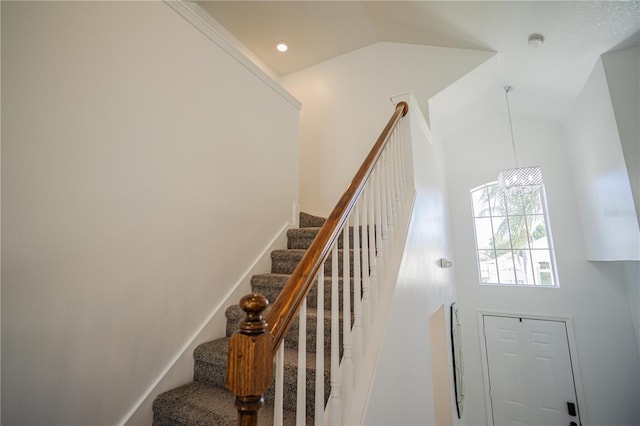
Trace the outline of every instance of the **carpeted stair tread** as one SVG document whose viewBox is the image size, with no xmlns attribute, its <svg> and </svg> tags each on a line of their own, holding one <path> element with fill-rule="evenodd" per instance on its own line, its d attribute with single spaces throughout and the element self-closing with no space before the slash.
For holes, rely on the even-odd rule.
<svg viewBox="0 0 640 426">
<path fill-rule="evenodd" d="M 251 280 L 252 292 L 263 294 L 268 300 L 270 304 L 274 303 L 276 298 L 287 282 L 291 275 L 289 274 L 260 274 L 252 276 Z M 317 307 L 317 280 L 310 290 L 307 296 L 307 307 Z M 331 277 L 325 277 L 324 283 L 325 303 L 325 307 L 328 307 L 331 299 Z M 342 297 L 343 278 L 339 276 L 339 290 Z"/>
<path fill-rule="evenodd" d="M 322 227 L 327 219 L 309 214 L 308 213 L 300 212 L 299 215 L 299 228 L 314 227 Z"/>
<path fill-rule="evenodd" d="M 185 385 L 159 395 L 153 403 L 154 415 L 153 426 L 191 425 L 198 426 L 213 425 L 232 425 L 237 424 L 237 417 L 233 395 L 228 391 L 196 382 Z"/>
<path fill-rule="evenodd" d="M 292 228 L 287 231 L 287 235 L 288 249 L 308 249 L 311 244 L 319 232 L 321 228 L 317 227 L 310 227 L 306 228 Z M 352 249 L 354 242 L 354 227 L 350 226 L 349 229 L 349 248 Z M 343 248 L 343 237 L 341 232 L 338 238 L 338 248 Z M 362 232 L 360 232 L 359 237 L 362 241 Z M 362 230 L 362 227 L 358 228 Z"/>
<path fill-rule="evenodd" d="M 226 390 L 197 382 L 192 382 L 188 384 L 164 393 L 158 396 L 153 404 L 154 414 L 153 426 L 181 426 L 185 425 L 196 426 L 237 426 L 237 413 L 234 403 L 234 396 Z M 258 424 L 262 426 L 273 425 L 273 407 L 266 405 L 260 410 Z M 295 413 L 284 410 L 284 425 L 295 425 Z M 313 425 L 313 419 L 307 418 L 307 425 Z"/>
<path fill-rule="evenodd" d="M 275 250 L 271 252 L 272 269 L 271 270 L 272 273 L 287 274 L 291 274 L 295 269 L 306 252 L 304 249 L 284 249 L 282 250 Z"/>
<path fill-rule="evenodd" d="M 233 325 L 236 326 L 239 321 L 244 318 L 245 314 L 244 313 L 239 305 L 230 305 L 225 312 L 227 320 L 234 323 Z M 309 320 L 317 317 L 317 310 L 314 308 L 307 308 L 307 323 L 309 323 Z M 325 309 L 325 319 L 330 317 L 330 311 Z M 265 316 L 269 309 L 268 307 L 263 316 Z M 235 331 L 239 328 L 234 327 L 233 331 Z M 297 319 L 293 322 L 297 324 Z M 327 308 L 331 308 L 328 305 Z M 340 317 L 343 315 L 340 313 Z M 226 337 L 228 337 L 232 334 L 230 334 Z"/>
<path fill-rule="evenodd" d="M 194 360 L 203 362 L 214 363 L 224 359 L 225 366 L 222 375 L 226 377 L 226 367 L 229 337 L 222 338 L 200 344 L 194 351 Z M 296 365 L 298 356 L 297 350 L 285 348 L 284 357 L 285 365 Z M 316 355 L 315 353 L 307 352 L 307 369 L 315 369 Z M 325 357 L 325 369 L 329 372 L 329 365 L 330 361 L 329 357 Z"/>
<path fill-rule="evenodd" d="M 306 250 L 300 249 L 284 249 L 282 250 L 274 250 L 271 254 L 272 268 L 271 272 L 281 274 L 292 274 L 306 252 Z M 343 261 L 343 251 L 341 248 L 338 252 L 338 261 L 339 275 L 343 274 L 343 269 L 342 265 Z M 330 255 L 324 265 L 324 271 L 326 275 L 331 273 L 332 264 L 331 255 Z M 353 275 L 353 250 L 349 250 L 350 254 L 350 274 Z"/>
<path fill-rule="evenodd" d="M 288 230 L 287 233 L 288 249 L 307 249 L 310 245 L 317 235 L 321 228 L 317 227 L 309 227 L 305 228 L 293 228 Z"/>
<path fill-rule="evenodd" d="M 224 338 L 199 345 L 194 352 L 195 365 L 194 370 L 194 380 L 209 385 L 224 388 L 226 381 L 227 358 L 229 338 Z M 298 350 L 285 347 L 284 352 L 284 388 L 291 391 L 284 394 L 284 409 L 295 410 L 296 405 L 297 372 Z M 306 375 L 307 413 L 311 415 L 314 411 L 315 379 L 316 353 L 306 352 Z M 325 399 L 328 395 L 330 373 L 330 356 L 324 355 L 324 379 L 327 391 Z M 274 385 L 263 395 L 268 404 L 274 400 Z"/>
<path fill-rule="evenodd" d="M 317 310 L 314 308 L 307 308 L 307 334 L 306 342 L 307 350 L 315 352 L 316 346 L 316 330 Z M 231 305 L 225 312 L 227 318 L 226 335 L 228 338 L 238 329 L 237 325 L 239 321 L 243 319 L 245 314 L 238 305 Z M 295 349 L 297 348 L 299 339 L 299 323 L 297 317 L 293 322 L 285 338 L 285 347 Z M 331 330 L 331 317 L 329 311 L 324 311 L 324 336 L 325 354 L 330 353 Z M 340 327 L 339 332 L 342 336 L 342 313 L 340 310 L 339 319 Z"/>
<path fill-rule="evenodd" d="M 227 337 L 230 337 L 234 332 L 238 330 L 237 324 L 246 316 L 239 305 L 230 305 L 225 312 L 228 324 L 227 329 Z M 315 327 L 315 318 L 317 318 L 317 309 L 309 307 L 307 309 L 307 326 L 313 323 Z M 290 327 L 288 338 L 294 328 L 297 335 L 297 325 L 298 321 L 297 317 L 292 324 L 291 329 Z M 330 321 L 330 310 L 324 310 L 324 317 L 325 321 Z M 262 317 L 266 317 L 266 314 L 270 308 L 268 307 Z M 342 312 L 340 312 L 338 317 L 342 318 Z M 311 332 L 315 332 L 315 328 L 313 330 L 308 330 Z M 308 339 L 312 333 L 308 333 Z M 330 308 L 330 306 L 326 306 L 324 307 Z"/>
<path fill-rule="evenodd" d="M 229 337 L 224 337 L 222 338 L 200 344 L 194 351 L 194 360 L 199 361 L 212 362 L 220 360 L 227 362 L 228 354 L 228 345 Z M 226 364 L 224 370 L 221 371 L 221 375 L 226 377 Z"/>
</svg>

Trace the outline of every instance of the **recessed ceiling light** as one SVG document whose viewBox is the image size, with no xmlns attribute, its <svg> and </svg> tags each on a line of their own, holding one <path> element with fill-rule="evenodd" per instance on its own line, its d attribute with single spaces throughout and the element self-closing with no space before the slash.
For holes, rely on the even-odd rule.
<svg viewBox="0 0 640 426">
<path fill-rule="evenodd" d="M 281 52 L 285 52 L 288 50 L 288 46 L 286 42 L 282 41 L 281 41 L 277 43 L 276 48 L 277 50 Z"/>
<path fill-rule="evenodd" d="M 538 48 L 542 46 L 544 41 L 544 36 L 540 34 L 534 33 L 529 36 L 528 41 L 528 46 L 532 48 Z"/>
</svg>

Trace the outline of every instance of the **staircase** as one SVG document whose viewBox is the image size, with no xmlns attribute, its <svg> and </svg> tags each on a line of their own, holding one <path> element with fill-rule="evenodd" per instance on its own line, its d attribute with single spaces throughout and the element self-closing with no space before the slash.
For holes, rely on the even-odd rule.
<svg viewBox="0 0 640 426">
<path fill-rule="evenodd" d="M 238 323 L 245 315 L 237 304 L 227 308 L 226 337 L 205 343 L 197 347 L 194 352 L 194 380 L 190 383 L 159 395 L 153 403 L 153 424 L 157 426 L 198 425 L 237 425 L 237 413 L 234 403 L 234 397 L 225 387 L 229 338 L 237 329 Z M 325 219 L 300 213 L 300 228 L 287 231 L 288 250 L 276 250 L 271 253 L 272 263 L 271 273 L 252 276 L 251 280 L 252 292 L 260 293 L 266 296 L 269 301 L 274 301 L 323 224 Z M 298 326 L 296 322 L 292 327 L 285 342 L 284 393 L 284 425 L 295 425 Z M 316 315 L 315 308 L 318 295 L 315 286 L 308 295 L 307 326 L 307 372 L 306 376 L 307 424 L 313 424 L 315 392 L 315 371 Z M 324 373 L 325 389 L 325 404 L 328 398 L 329 386 L 330 314 L 325 314 L 325 369 Z M 273 424 L 273 414 L 274 384 L 265 395 L 265 407 L 260 411 L 259 424 L 269 425 Z M 325 289 L 325 306 L 329 307 L 331 285 L 328 277 Z"/>
<path fill-rule="evenodd" d="M 407 114 L 409 105 L 401 100 L 382 132 L 323 226 L 324 219 L 300 214 L 300 228 L 288 231 L 288 249 L 272 251 L 272 273 L 251 277 L 252 291 L 265 295 L 273 304 L 268 307 L 263 298 L 244 296 L 243 312 L 238 305 L 227 308 L 227 337 L 200 345 L 194 352 L 194 381 L 158 396 L 153 404 L 154 425 L 237 425 L 238 418 L 233 395 L 226 390 L 227 362 L 230 347 L 232 355 L 229 384 L 241 406 L 241 423 L 249 426 L 274 424 L 274 384 L 267 390 L 273 375 L 269 364 L 275 356 L 278 362 L 273 376 L 278 384 L 277 424 L 313 424 L 315 415 L 320 423 L 327 421 L 332 424 L 360 424 L 365 411 L 386 319 L 396 282 L 415 193 L 408 123 L 400 128 L 401 118 Z M 325 391 L 317 400 L 322 406 L 315 410 L 315 383 Z M 306 329 L 299 334 L 298 319 L 301 312 L 305 312 Z M 299 337 L 305 339 L 306 353 L 297 351 Z M 266 403 L 263 410 L 257 411 L 260 394 Z M 305 406 L 305 412 L 295 413 L 296 405 Z M 324 294 L 318 294 L 318 284 L 324 284 Z M 240 319 L 243 329 L 234 334 Z M 322 383 L 315 381 L 319 373 L 324 378 Z M 322 311 L 317 311 L 318 302 L 323 302 Z M 320 368 L 322 372 L 315 372 L 316 360 Z M 324 275 L 324 282 L 317 278 Z"/>
</svg>

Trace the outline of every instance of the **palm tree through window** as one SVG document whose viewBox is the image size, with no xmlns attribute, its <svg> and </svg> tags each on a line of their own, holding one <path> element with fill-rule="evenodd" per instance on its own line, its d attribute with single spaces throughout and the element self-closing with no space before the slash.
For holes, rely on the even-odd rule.
<svg viewBox="0 0 640 426">
<path fill-rule="evenodd" d="M 493 182 L 471 190 L 471 196 L 480 284 L 520 285 L 557 287 L 558 283 L 552 242 L 546 210 L 544 187 L 506 192 L 499 191 L 498 184 Z"/>
</svg>

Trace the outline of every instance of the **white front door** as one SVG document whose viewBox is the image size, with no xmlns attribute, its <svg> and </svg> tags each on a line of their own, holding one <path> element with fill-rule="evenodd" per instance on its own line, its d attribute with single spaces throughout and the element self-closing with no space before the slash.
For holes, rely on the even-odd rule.
<svg viewBox="0 0 640 426">
<path fill-rule="evenodd" d="M 494 425 L 569 426 L 580 425 L 573 374 L 569 350 L 566 326 L 565 322 L 557 321 L 483 315 L 484 329 L 487 357 L 490 394 Z"/>
</svg>

